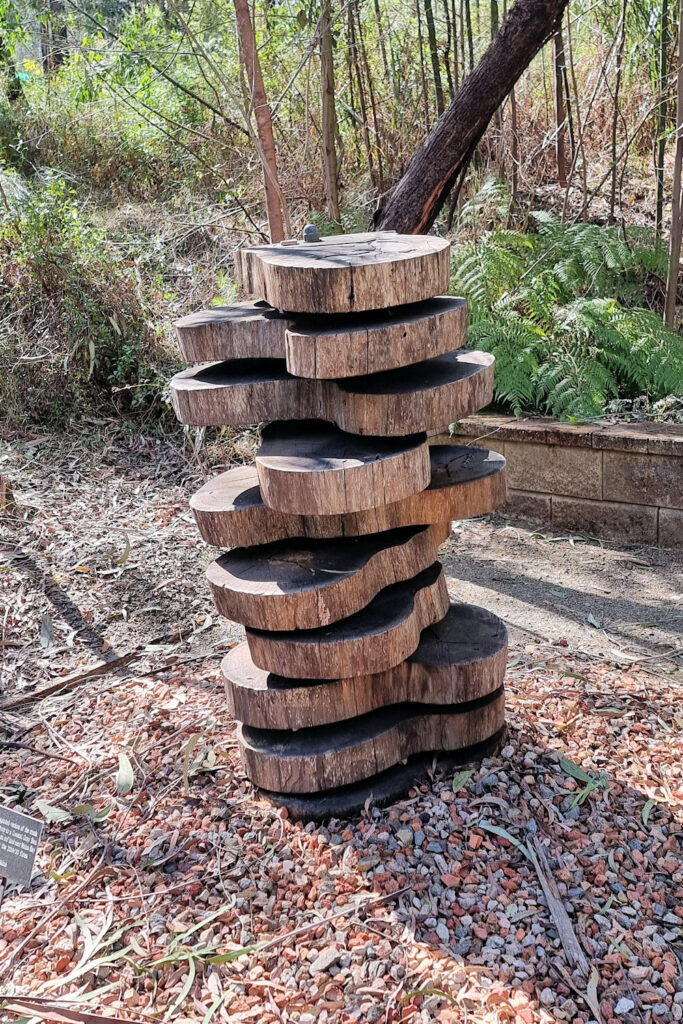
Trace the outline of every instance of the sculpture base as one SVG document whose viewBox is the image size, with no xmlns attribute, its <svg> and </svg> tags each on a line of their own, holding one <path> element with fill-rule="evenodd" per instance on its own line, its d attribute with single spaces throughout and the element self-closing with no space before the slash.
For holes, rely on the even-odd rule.
<svg viewBox="0 0 683 1024">
<path fill-rule="evenodd" d="M 433 766 L 447 770 L 494 754 L 502 747 L 507 727 L 503 726 L 494 736 L 471 747 L 450 753 L 442 752 L 415 755 L 406 761 L 360 782 L 319 793 L 305 794 L 288 794 L 257 789 L 257 793 L 272 806 L 286 809 L 292 819 L 305 821 L 320 821 L 336 818 L 342 819 L 357 816 L 368 804 L 383 807 L 404 798 L 412 787 L 426 782 Z"/>
</svg>

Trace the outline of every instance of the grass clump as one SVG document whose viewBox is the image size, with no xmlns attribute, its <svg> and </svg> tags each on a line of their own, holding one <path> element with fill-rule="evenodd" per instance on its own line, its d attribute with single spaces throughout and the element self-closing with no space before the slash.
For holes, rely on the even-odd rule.
<svg viewBox="0 0 683 1024">
<path fill-rule="evenodd" d="M 126 416 L 136 414 L 157 418 L 168 409 L 162 392 L 174 358 L 154 328 L 153 315 L 138 279 L 134 264 L 117 253 L 104 236 L 87 222 L 74 195 L 60 178 L 11 190 L 11 178 L 5 174 L 0 219 L 0 397 L 4 417 L 11 422 L 31 421 L 60 427 L 87 414 Z"/>
</svg>

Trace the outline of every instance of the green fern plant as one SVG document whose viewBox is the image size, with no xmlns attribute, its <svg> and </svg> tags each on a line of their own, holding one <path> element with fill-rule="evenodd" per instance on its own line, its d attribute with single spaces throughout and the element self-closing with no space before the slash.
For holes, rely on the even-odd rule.
<svg viewBox="0 0 683 1024">
<path fill-rule="evenodd" d="M 500 229 L 487 232 L 477 240 L 453 247 L 451 293 L 467 296 L 470 304 L 470 344 L 496 355 L 496 402 L 517 415 L 532 412 L 549 413 L 560 418 L 583 419 L 601 416 L 608 401 L 645 395 L 655 401 L 669 394 L 683 394 L 683 341 L 680 336 L 665 329 L 659 316 L 642 306 L 649 277 L 663 277 L 666 272 L 666 254 L 645 229 L 631 232 L 627 240 L 615 229 L 586 224 L 566 226 L 553 213 L 539 212 L 532 215 L 536 231 L 527 234 Z"/>
</svg>

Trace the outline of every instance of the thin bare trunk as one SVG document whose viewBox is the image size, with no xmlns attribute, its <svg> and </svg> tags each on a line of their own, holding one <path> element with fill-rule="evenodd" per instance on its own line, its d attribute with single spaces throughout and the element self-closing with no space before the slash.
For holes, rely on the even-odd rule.
<svg viewBox="0 0 683 1024">
<path fill-rule="evenodd" d="M 268 104 L 255 40 L 254 29 L 248 0 L 233 0 L 241 52 L 244 61 L 251 102 L 256 120 L 259 151 L 263 172 L 267 216 L 271 241 L 278 242 L 284 238 L 283 213 L 282 209 L 271 114 Z"/>
<path fill-rule="evenodd" d="M 618 138 L 619 106 L 623 59 L 626 33 L 626 8 L 627 0 L 623 0 L 619 31 L 619 39 L 616 56 L 616 71 L 611 138 L 611 176 L 609 221 L 613 224 L 615 220 L 615 213 L 617 193 L 617 160 Z"/>
<path fill-rule="evenodd" d="M 677 73 L 676 145 L 674 171 L 669 267 L 664 315 L 664 322 L 669 329 L 674 330 L 681 249 L 681 241 L 683 225 L 681 214 L 681 183 L 683 159 L 683 0 L 680 0 L 678 32 Z"/>
<path fill-rule="evenodd" d="M 661 237 L 662 232 L 664 189 L 664 166 L 666 147 L 666 132 L 668 113 L 668 105 L 667 96 L 669 25 L 669 0 L 662 0 L 660 35 L 659 89 L 660 100 L 657 112 L 656 173 L 657 192 L 656 201 L 656 232 L 657 238 Z"/>
<path fill-rule="evenodd" d="M 356 23 L 355 14 L 356 0 L 350 0 L 348 8 L 349 43 L 351 67 L 355 75 L 357 92 L 359 104 L 361 121 L 361 133 L 368 170 L 374 187 L 379 187 L 376 179 L 375 166 L 370 141 L 367 105 L 359 58 L 359 49 L 356 32 Z"/>
<path fill-rule="evenodd" d="M 434 83 L 437 112 L 439 118 L 445 109 L 444 101 L 444 97 L 437 43 L 432 0 L 424 0 L 425 14 L 427 26 L 427 33 Z M 419 2 L 418 4 L 418 14 L 419 12 Z"/>
<path fill-rule="evenodd" d="M 566 188 L 567 182 L 566 147 L 565 143 L 566 129 L 565 93 L 564 79 L 565 63 L 564 43 L 561 25 L 553 36 L 554 52 L 555 121 L 555 136 L 558 182 L 561 188 Z"/>
<path fill-rule="evenodd" d="M 571 18 L 567 17 L 567 40 L 568 62 L 574 99 L 573 105 L 576 115 L 576 135 L 574 139 L 572 150 L 572 162 L 567 189 L 569 190 L 579 156 L 581 156 L 582 164 L 582 185 L 584 201 L 587 194 L 587 164 L 584 140 L 584 128 L 581 121 L 580 96 L 576 73 L 571 22 Z M 568 202 L 569 195 L 568 190 L 565 199 L 565 209 Z M 568 110 L 570 106 L 568 101 Z"/>
<path fill-rule="evenodd" d="M 451 17 L 453 37 L 453 76 L 455 91 L 458 90 L 460 82 L 459 59 L 459 52 L 458 48 L 459 42 L 459 38 L 457 20 L 456 0 L 451 0 Z"/>
<path fill-rule="evenodd" d="M 514 86 L 509 94 L 511 123 L 511 132 L 512 136 L 511 145 L 512 177 L 512 200 L 513 208 L 517 206 L 518 201 L 519 183 L 519 150 L 518 127 L 518 116 L 516 94 L 516 90 Z M 503 14 L 504 18 L 507 16 L 508 10 L 507 0 L 503 0 Z"/>
<path fill-rule="evenodd" d="M 418 32 L 418 46 L 422 97 L 424 106 L 425 130 L 429 130 L 430 121 L 428 91 L 426 80 L 424 53 L 420 4 L 420 0 L 415 0 Z"/>
<path fill-rule="evenodd" d="M 323 0 L 320 24 L 320 42 L 322 101 L 322 132 L 324 155 L 325 180 L 328 215 L 334 222 L 339 222 L 340 218 L 338 191 L 338 165 L 336 147 L 337 120 L 336 116 L 335 93 L 334 54 L 331 26 L 331 0 Z"/>
<path fill-rule="evenodd" d="M 385 40 L 380 7 L 379 0 L 373 0 L 373 6 L 377 28 L 380 51 L 385 74 L 395 100 L 397 100 L 395 85 L 391 66 L 388 59 Z"/>
<path fill-rule="evenodd" d="M 444 58 L 444 68 L 448 85 L 449 95 L 451 101 L 455 93 L 454 84 L 450 61 L 450 56 L 453 39 L 453 30 L 451 20 L 451 14 L 449 4 L 449 0 L 442 0 L 446 24 L 447 36 L 443 54 Z"/>
<path fill-rule="evenodd" d="M 376 160 L 378 175 L 377 187 L 381 193 L 384 189 L 384 173 L 380 139 L 380 126 L 378 117 L 374 86 L 367 55 L 363 30 L 360 19 L 359 4 L 355 6 L 360 54 L 365 77 L 367 83 L 370 108 L 372 112 Z"/>
<path fill-rule="evenodd" d="M 492 42 L 498 34 L 500 26 L 499 21 L 500 23 L 498 0 L 490 0 L 490 37 Z M 499 107 L 494 116 L 494 121 L 497 131 L 496 145 L 497 157 L 500 156 L 498 152 L 501 140 L 500 136 L 502 125 L 502 109 Z"/>
<path fill-rule="evenodd" d="M 464 7 L 466 23 L 466 30 L 468 47 L 469 63 L 469 68 L 471 72 L 474 68 L 474 51 L 473 36 L 471 14 L 471 5 L 470 0 L 464 0 Z"/>
</svg>

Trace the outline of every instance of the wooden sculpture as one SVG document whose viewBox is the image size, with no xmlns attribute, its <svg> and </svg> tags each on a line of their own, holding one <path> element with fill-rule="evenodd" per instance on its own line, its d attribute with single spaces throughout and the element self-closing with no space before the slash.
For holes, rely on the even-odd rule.
<svg viewBox="0 0 683 1024">
<path fill-rule="evenodd" d="M 260 300 L 195 313 L 175 323 L 181 353 L 192 366 L 170 382 L 175 412 L 184 424 L 236 426 L 267 422 L 254 466 L 234 468 L 205 484 L 190 500 L 202 538 L 223 551 L 206 572 L 219 613 L 245 626 L 246 640 L 227 654 L 221 666 L 230 709 L 240 724 L 240 744 L 245 770 L 255 785 L 299 816 L 343 815 L 363 805 L 369 794 L 386 801 L 408 787 L 427 756 L 441 751 L 466 758 L 496 739 L 504 725 L 505 626 L 493 613 L 451 601 L 437 553 L 455 520 L 488 513 L 505 499 L 505 459 L 491 451 L 429 442 L 431 437 L 490 401 L 493 387 L 493 357 L 466 349 L 467 313 L 465 301 L 439 294 L 449 287 L 449 243 L 439 238 L 381 232 L 249 248 L 238 252 L 237 271 L 245 291 L 259 294 Z"/>
</svg>

